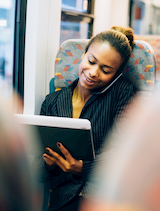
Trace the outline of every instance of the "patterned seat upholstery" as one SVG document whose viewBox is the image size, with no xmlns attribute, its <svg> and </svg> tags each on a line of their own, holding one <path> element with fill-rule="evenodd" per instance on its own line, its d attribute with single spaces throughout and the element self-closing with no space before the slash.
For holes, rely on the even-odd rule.
<svg viewBox="0 0 160 211">
<path fill-rule="evenodd" d="M 148 43 L 144 41 L 136 40 L 136 43 L 133 50 L 129 60 L 126 65 L 123 72 L 123 75 L 133 82 L 134 84 L 139 90 L 144 91 L 153 91 L 155 83 L 156 77 L 156 62 L 154 53 L 152 48 Z"/>
<path fill-rule="evenodd" d="M 134 83 L 137 88 L 141 91 L 152 91 L 154 87 L 156 75 L 155 76 L 156 70 L 156 63 L 154 53 L 152 48 L 147 42 L 143 41 L 136 40 L 136 43 L 132 52 L 131 56 L 124 69 L 123 74 L 126 77 Z M 71 39 L 73 40 L 68 40 L 63 43 L 62 44 L 59 49 L 55 63 L 55 77 L 51 80 L 50 85 L 50 92 L 54 92 L 54 91 L 64 87 L 66 87 L 70 84 L 77 78 L 78 78 L 78 69 L 85 46 L 88 41 L 86 38 L 85 40 L 79 39 L 81 40 L 75 39 L 77 40 Z"/>
<path fill-rule="evenodd" d="M 135 39 L 138 40 L 143 40 L 149 43 L 152 47 L 155 54 L 156 64 L 156 81 L 160 81 L 160 35 L 135 35 Z"/>
<path fill-rule="evenodd" d="M 60 89 L 58 88 L 63 88 L 68 86 L 70 84 L 77 78 L 78 78 L 78 68 L 81 61 L 81 57 L 85 49 L 85 47 L 89 39 L 71 39 L 62 43 L 57 54 L 57 56 L 55 62 L 55 76 L 52 80 L 51 78 L 50 87 L 50 92 L 55 92 L 53 91 Z"/>
</svg>

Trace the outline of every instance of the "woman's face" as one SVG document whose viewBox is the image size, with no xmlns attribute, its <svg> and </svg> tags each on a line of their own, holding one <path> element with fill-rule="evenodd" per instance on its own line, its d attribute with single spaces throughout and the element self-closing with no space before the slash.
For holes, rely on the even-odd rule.
<svg viewBox="0 0 160 211">
<path fill-rule="evenodd" d="M 107 43 L 96 43 L 91 45 L 86 53 L 82 55 L 82 60 L 79 67 L 79 85 L 83 88 L 89 90 L 91 90 L 99 88 L 104 86 L 110 83 L 118 69 L 119 69 L 122 63 L 122 59 L 120 54 L 113 48 Z"/>
</svg>

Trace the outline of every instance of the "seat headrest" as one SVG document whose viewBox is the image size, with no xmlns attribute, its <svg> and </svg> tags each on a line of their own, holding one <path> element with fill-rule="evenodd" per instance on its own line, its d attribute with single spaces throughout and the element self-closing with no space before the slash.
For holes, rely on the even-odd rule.
<svg viewBox="0 0 160 211">
<path fill-rule="evenodd" d="M 129 60 L 126 65 L 123 72 L 123 75 L 133 82 L 133 83 L 139 90 L 148 91 L 152 91 L 154 87 L 155 81 L 156 64 L 155 59 L 154 53 L 152 48 L 147 42 L 143 41 L 136 40 L 135 43 L 136 43 L 134 47 L 131 55 Z M 79 65 L 81 61 L 81 57 L 85 49 L 85 47 L 89 39 L 72 39 L 64 42 L 59 48 L 55 62 L 55 75 L 54 84 L 55 88 L 61 88 L 66 87 L 70 84 L 76 79 L 78 78 L 78 71 Z"/>
<path fill-rule="evenodd" d="M 70 84 L 76 79 L 78 78 L 78 71 L 79 65 L 81 61 L 81 57 L 85 49 L 86 43 L 90 40 L 86 39 L 82 40 L 76 39 L 71 39 L 64 42 L 63 42 L 58 51 L 57 56 L 55 62 L 55 77 L 54 84 L 55 88 L 61 88 L 66 87 Z"/>
<path fill-rule="evenodd" d="M 154 53 L 152 48 L 148 43 L 144 41 L 136 40 L 135 43 L 132 53 L 124 69 L 123 74 L 126 77 L 131 81 L 132 81 L 135 86 L 140 90 L 145 91 L 153 91 L 155 85 L 156 75 L 156 62 Z"/>
</svg>

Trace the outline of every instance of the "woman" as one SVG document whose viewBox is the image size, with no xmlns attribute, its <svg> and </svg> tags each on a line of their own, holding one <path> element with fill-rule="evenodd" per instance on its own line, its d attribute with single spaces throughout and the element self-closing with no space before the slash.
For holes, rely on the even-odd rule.
<svg viewBox="0 0 160 211">
<path fill-rule="evenodd" d="M 124 108 L 136 91 L 133 85 L 128 81 L 122 77 L 121 73 L 125 64 L 128 60 L 132 51 L 134 45 L 133 32 L 131 28 L 113 27 L 109 30 L 99 34 L 92 38 L 87 45 L 79 67 L 79 79 L 75 80 L 69 87 L 54 93 L 48 95 L 42 105 L 41 111 L 41 115 L 80 118 L 90 119 L 91 123 L 96 154 L 98 154 L 104 141 L 105 136 L 111 128 L 116 118 Z M 49 180 L 51 189 L 49 210 L 77 210 L 78 205 L 81 193 L 87 179 L 93 162 L 79 160 L 75 160 L 63 145 L 58 142 L 57 145 L 65 156 L 65 159 L 49 148 L 45 149 L 49 152 L 43 154 L 43 158 L 35 158 L 35 166 L 41 167 L 41 172 L 44 172 L 43 178 L 43 182 Z"/>
</svg>

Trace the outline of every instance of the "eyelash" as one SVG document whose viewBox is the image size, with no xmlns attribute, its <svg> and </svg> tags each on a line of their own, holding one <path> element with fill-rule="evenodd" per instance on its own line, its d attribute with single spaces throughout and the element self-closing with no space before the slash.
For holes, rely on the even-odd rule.
<svg viewBox="0 0 160 211">
<path fill-rule="evenodd" d="M 102 69 L 103 73 L 105 74 L 109 74 L 111 73 Z"/>
<path fill-rule="evenodd" d="M 102 69 L 102 71 L 104 74 L 108 74 L 111 73 Z M 96 64 L 94 63 L 96 62 L 92 62 L 92 61 L 88 59 L 88 62 L 92 65 Z"/>
<path fill-rule="evenodd" d="M 95 64 L 95 63 L 88 59 L 88 62 L 91 64 Z"/>
</svg>

